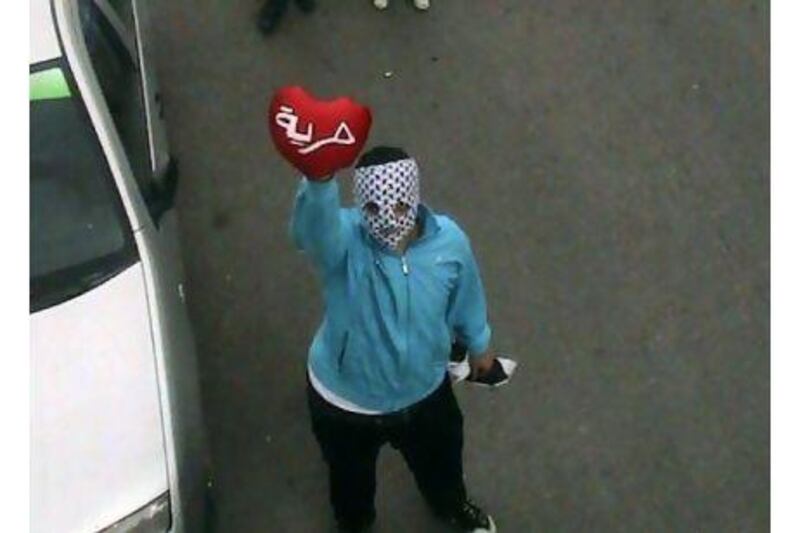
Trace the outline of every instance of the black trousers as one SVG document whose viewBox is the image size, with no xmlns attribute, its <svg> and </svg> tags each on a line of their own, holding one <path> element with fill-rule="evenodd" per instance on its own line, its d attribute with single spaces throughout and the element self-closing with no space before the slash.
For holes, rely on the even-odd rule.
<svg viewBox="0 0 800 533">
<path fill-rule="evenodd" d="M 388 442 L 401 453 L 413 474 L 422 494 L 435 513 L 442 517 L 451 516 L 466 500 L 462 462 L 463 438 L 463 416 L 453 393 L 449 379 L 446 375 L 441 386 L 425 399 L 402 411 L 383 415 L 361 415 L 342 410 L 328 403 L 308 383 L 307 390 L 313 432 L 321 447 L 324 459 L 329 468 L 330 497 L 337 523 L 346 530 L 360 531 L 375 520 L 376 461 L 381 447 Z"/>
</svg>

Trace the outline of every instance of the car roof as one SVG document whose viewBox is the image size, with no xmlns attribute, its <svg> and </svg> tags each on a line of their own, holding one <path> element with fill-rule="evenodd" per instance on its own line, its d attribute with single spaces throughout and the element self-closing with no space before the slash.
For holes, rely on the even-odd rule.
<svg viewBox="0 0 800 533">
<path fill-rule="evenodd" d="M 30 49 L 29 64 L 31 65 L 45 61 L 55 59 L 62 55 L 57 36 L 50 0 L 30 0 Z"/>
</svg>

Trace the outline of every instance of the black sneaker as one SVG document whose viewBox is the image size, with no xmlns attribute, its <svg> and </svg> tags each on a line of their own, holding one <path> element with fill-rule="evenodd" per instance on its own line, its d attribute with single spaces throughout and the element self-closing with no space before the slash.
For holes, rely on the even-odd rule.
<svg viewBox="0 0 800 533">
<path fill-rule="evenodd" d="M 266 35 L 273 33 L 278 26 L 286 10 L 288 4 L 288 0 L 267 0 L 260 10 L 258 16 L 257 24 L 261 32 Z"/>
<path fill-rule="evenodd" d="M 376 519 L 376 514 L 373 512 L 352 523 L 345 523 L 341 521 L 337 524 L 337 533 L 369 533 L 373 532 Z"/>
<path fill-rule="evenodd" d="M 374 524 L 370 523 L 372 524 L 361 526 L 355 526 L 337 525 L 337 533 L 372 533 L 375 531 Z"/>
<path fill-rule="evenodd" d="M 315 0 L 296 0 L 297 5 L 300 10 L 305 13 L 309 13 L 313 12 L 316 6 Z"/>
<path fill-rule="evenodd" d="M 448 519 L 449 523 L 464 532 L 475 533 L 496 533 L 497 529 L 492 517 L 488 515 L 470 500 L 466 500 L 460 510 Z"/>
</svg>

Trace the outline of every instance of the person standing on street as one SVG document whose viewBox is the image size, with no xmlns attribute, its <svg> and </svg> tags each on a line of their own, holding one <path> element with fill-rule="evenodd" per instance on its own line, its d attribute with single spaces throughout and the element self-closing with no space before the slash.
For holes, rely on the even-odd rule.
<svg viewBox="0 0 800 533">
<path fill-rule="evenodd" d="M 354 184 L 356 207 L 344 209 L 340 204 L 339 183 L 334 175 L 321 179 L 303 178 L 298 189 L 289 230 L 295 246 L 307 254 L 323 284 L 325 315 L 309 350 L 307 393 L 312 429 L 329 471 L 330 500 L 340 532 L 365 532 L 375 521 L 376 462 L 381 447 L 388 442 L 402 454 L 433 513 L 460 532 L 495 533 L 495 521 L 468 497 L 463 474 L 463 417 L 446 371 L 453 341 L 466 345 L 473 374 L 479 376 L 489 371 L 495 361 L 482 281 L 469 239 L 456 222 L 421 203 L 418 163 L 401 149 L 381 145 L 363 154 L 356 165 Z"/>
</svg>

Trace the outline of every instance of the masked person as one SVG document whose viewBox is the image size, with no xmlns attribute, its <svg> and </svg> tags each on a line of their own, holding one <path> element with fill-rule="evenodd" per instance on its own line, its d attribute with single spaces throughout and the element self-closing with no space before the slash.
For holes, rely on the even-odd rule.
<svg viewBox="0 0 800 533">
<path fill-rule="evenodd" d="M 467 236 L 452 219 L 436 213 L 421 202 L 418 164 L 401 149 L 380 146 L 362 155 L 354 173 L 355 208 L 341 208 L 338 181 L 332 177 L 323 181 L 302 180 L 296 198 L 290 231 L 295 245 L 309 255 L 324 286 L 325 314 L 309 350 L 307 393 L 313 431 L 329 469 L 330 498 L 340 531 L 363 531 L 375 521 L 376 460 L 381 447 L 388 442 L 403 455 L 424 497 L 436 515 L 461 531 L 496 532 L 494 521 L 467 497 L 462 468 L 463 418 L 446 373 L 452 340 L 467 345 L 473 372 L 478 376 L 490 369 L 494 361 L 484 293 L 479 271 Z"/>
</svg>

